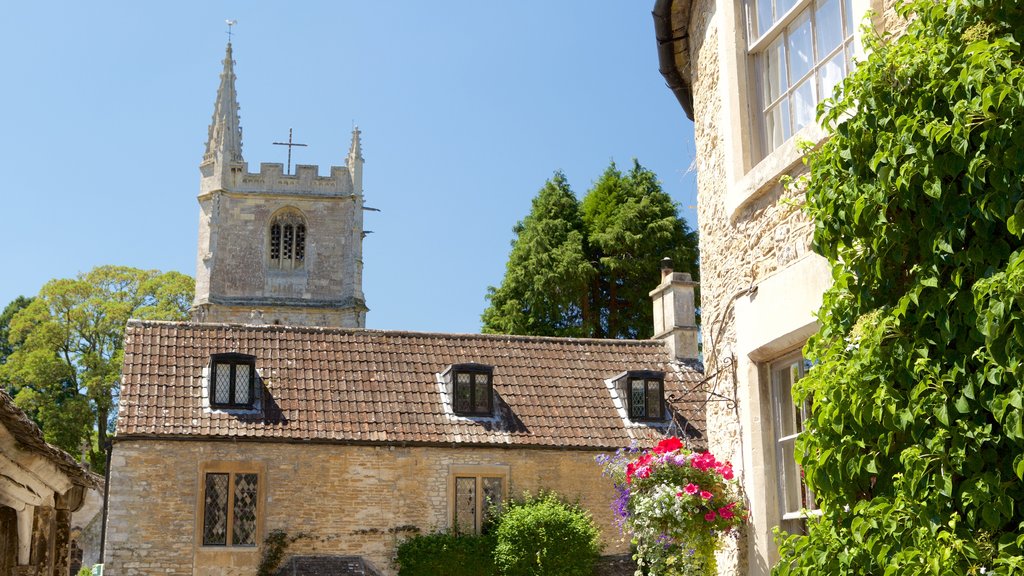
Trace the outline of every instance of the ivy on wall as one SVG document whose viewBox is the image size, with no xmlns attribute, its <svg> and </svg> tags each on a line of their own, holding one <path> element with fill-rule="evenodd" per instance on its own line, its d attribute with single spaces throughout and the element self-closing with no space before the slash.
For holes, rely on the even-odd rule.
<svg viewBox="0 0 1024 576">
<path fill-rule="evenodd" d="M 834 282 L 819 314 L 821 329 L 804 351 L 816 364 L 797 386 L 798 397 L 812 399 L 813 416 L 808 431 L 798 439 L 798 459 L 823 513 L 809 518 L 807 535 L 779 535 L 781 560 L 773 574 L 1020 574 L 1024 568 L 1024 234 L 1024 64 L 1020 42 L 1024 37 L 1024 3 L 1020 0 L 913 0 L 897 8 L 910 23 L 904 36 L 868 38 L 869 56 L 844 83 L 841 93 L 821 107 L 820 121 L 833 129 L 832 139 L 808 155 L 807 208 L 815 221 L 814 246 L 831 263 Z"/>
</svg>

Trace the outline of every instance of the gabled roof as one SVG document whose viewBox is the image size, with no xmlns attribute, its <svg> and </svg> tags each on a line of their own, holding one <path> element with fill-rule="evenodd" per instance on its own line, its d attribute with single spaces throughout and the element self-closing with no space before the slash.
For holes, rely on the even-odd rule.
<svg viewBox="0 0 1024 576">
<path fill-rule="evenodd" d="M 680 395 L 688 401 L 673 403 L 679 412 L 673 433 L 681 434 L 680 426 L 702 438 L 704 426 L 703 410 L 697 394 L 688 394 L 702 378 L 699 370 L 671 361 L 660 341 L 578 339 L 492 335 L 438 334 L 375 330 L 130 321 L 126 331 L 124 368 L 117 429 L 117 437 L 199 437 L 264 440 L 451 445 L 462 444 L 564 447 L 612 449 L 637 441 L 647 444 L 665 432 L 664 427 L 628 423 L 615 403 L 607 381 L 628 370 L 656 370 L 665 372 L 666 395 Z M 261 414 L 228 413 L 203 407 L 203 375 L 213 354 L 229 352 L 254 355 L 264 394 Z M 450 365 L 472 362 L 494 366 L 493 381 L 500 417 L 476 419 L 456 416 L 445 406 L 440 374 Z"/>
</svg>

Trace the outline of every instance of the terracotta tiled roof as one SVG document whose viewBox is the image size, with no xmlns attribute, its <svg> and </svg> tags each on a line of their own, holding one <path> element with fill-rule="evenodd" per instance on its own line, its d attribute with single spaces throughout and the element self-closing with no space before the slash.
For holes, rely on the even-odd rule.
<svg viewBox="0 0 1024 576">
<path fill-rule="evenodd" d="M 686 393 L 701 379 L 700 371 L 670 361 L 664 345 L 656 341 L 578 339 L 488 335 L 439 334 L 370 330 L 131 321 L 126 331 L 124 368 L 117 429 L 117 436 L 192 436 L 295 441 L 556 446 L 604 449 L 627 445 L 634 440 L 648 444 L 665 430 L 626 422 L 605 381 L 628 370 L 664 370 L 667 395 Z M 227 413 L 203 407 L 203 374 L 212 354 L 229 352 L 254 355 L 263 390 L 262 414 Z M 472 362 L 491 365 L 500 419 L 470 419 L 453 415 L 445 406 L 438 377 L 449 365 Z M 702 438 L 704 413 L 697 402 L 676 403 L 676 422 Z"/>
</svg>

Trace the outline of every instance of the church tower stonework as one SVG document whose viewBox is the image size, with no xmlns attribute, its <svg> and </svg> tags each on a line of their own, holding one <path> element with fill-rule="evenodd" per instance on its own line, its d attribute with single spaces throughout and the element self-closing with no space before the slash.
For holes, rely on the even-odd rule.
<svg viewBox="0 0 1024 576">
<path fill-rule="evenodd" d="M 360 130 L 354 129 L 345 166 L 331 166 L 329 176 L 320 176 L 316 165 L 296 165 L 294 174 L 286 174 L 281 163 L 261 163 L 259 173 L 250 173 L 242 155 L 242 136 L 235 87 L 231 42 L 228 43 L 203 161 L 198 199 L 200 206 L 195 297 L 192 310 L 193 321 L 206 322 L 341 327 L 364 327 L 367 309 L 362 290 L 363 199 Z"/>
</svg>

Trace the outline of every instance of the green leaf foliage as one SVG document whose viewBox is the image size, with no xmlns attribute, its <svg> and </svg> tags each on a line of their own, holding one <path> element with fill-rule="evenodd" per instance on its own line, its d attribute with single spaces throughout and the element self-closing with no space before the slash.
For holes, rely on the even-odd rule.
<svg viewBox="0 0 1024 576">
<path fill-rule="evenodd" d="M 777 575 L 804 574 L 1020 574 L 1024 569 L 1024 426 L 1021 407 L 1024 400 L 1024 241 L 1024 64 L 1019 40 L 1024 39 L 1024 4 L 1018 0 L 914 0 L 898 8 L 903 17 L 912 16 L 905 36 L 868 38 L 870 55 L 843 84 L 841 92 L 820 109 L 821 122 L 833 128 L 833 136 L 809 157 L 808 209 L 815 222 L 814 248 L 831 261 L 834 285 L 826 294 L 819 316 L 821 328 L 804 351 L 816 364 L 796 386 L 797 397 L 812 400 L 812 418 L 797 444 L 797 457 L 823 514 L 809 521 L 807 535 L 779 535 L 781 561 L 772 572 Z"/>
<path fill-rule="evenodd" d="M 591 576 L 594 563 L 601 551 L 600 534 L 589 513 L 578 506 L 564 502 L 555 493 L 547 492 L 535 497 L 512 503 L 500 514 L 495 531 L 497 543 L 494 552 L 495 563 L 503 576 Z"/>
<path fill-rule="evenodd" d="M 90 458 L 97 472 L 103 468 L 102 448 L 116 413 L 116 399 L 122 362 L 124 329 L 129 318 L 164 320 L 186 319 L 195 286 L 190 277 L 174 272 L 165 273 L 113 266 L 101 266 L 76 278 L 53 280 L 44 285 L 39 294 L 10 317 L 7 339 L 11 351 L 0 368 L 0 381 L 15 398 L 15 402 L 39 424 L 46 440 L 74 454 L 78 454 L 86 440 L 91 445 Z"/>
<path fill-rule="evenodd" d="M 514 227 L 515 236 L 501 287 L 488 289 L 490 304 L 482 316 L 484 332 L 539 335 L 628 338 L 650 338 L 653 330 L 652 308 L 648 294 L 657 284 L 661 258 L 672 258 L 676 269 L 693 272 L 696 280 L 698 253 L 696 235 L 679 216 L 677 207 L 662 189 L 655 174 L 634 160 L 632 169 L 624 174 L 612 163 L 580 203 L 560 171 L 547 182 L 533 201 L 530 213 Z"/>
<path fill-rule="evenodd" d="M 435 532 L 429 534 L 417 535 L 405 540 L 398 546 L 395 561 L 399 576 L 496 576 L 498 572 L 493 560 L 495 541 L 492 535 L 469 535 L 450 532 Z"/>
</svg>

